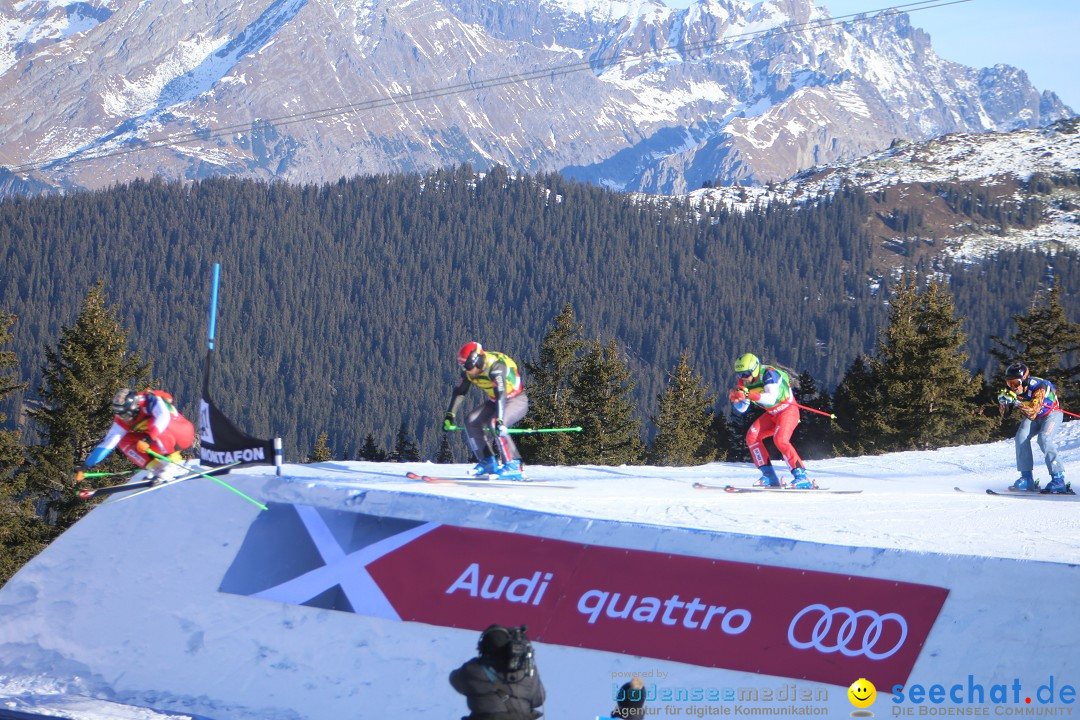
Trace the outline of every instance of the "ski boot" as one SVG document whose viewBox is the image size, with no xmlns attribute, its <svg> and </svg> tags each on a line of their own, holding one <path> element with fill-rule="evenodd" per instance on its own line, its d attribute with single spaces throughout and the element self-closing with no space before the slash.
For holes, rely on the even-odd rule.
<svg viewBox="0 0 1080 720">
<path fill-rule="evenodd" d="M 171 481 L 189 472 L 189 469 L 182 464 L 182 457 L 179 452 L 175 452 L 168 455 L 166 460 L 155 459 L 147 464 L 145 471 L 149 474 L 145 479 L 156 485 Z"/>
<path fill-rule="evenodd" d="M 522 481 L 526 479 L 523 474 L 521 461 L 518 459 L 513 459 L 500 467 L 497 472 L 499 478 L 503 480 Z"/>
<path fill-rule="evenodd" d="M 499 466 L 495 456 L 489 456 L 484 458 L 468 472 L 468 475 L 475 476 L 493 475 L 499 473 Z"/>
<path fill-rule="evenodd" d="M 762 472 L 762 476 L 755 482 L 754 486 L 765 487 L 782 487 L 782 484 L 774 469 L 771 464 L 765 464 L 758 469 Z"/>
<path fill-rule="evenodd" d="M 816 488 L 814 482 L 807 478 L 806 470 L 800 466 L 792 470 L 793 480 L 790 486 L 797 489 L 812 489 Z"/>
<path fill-rule="evenodd" d="M 1033 478 L 1032 472 L 1028 471 L 1022 471 L 1020 478 L 1007 488 L 1011 491 L 1035 491 L 1038 489 L 1038 485 Z"/>
<path fill-rule="evenodd" d="M 1051 477 L 1051 482 L 1045 487 L 1039 491 L 1043 494 L 1075 494 L 1071 489 L 1070 485 L 1065 483 L 1063 473 L 1054 473 Z"/>
</svg>

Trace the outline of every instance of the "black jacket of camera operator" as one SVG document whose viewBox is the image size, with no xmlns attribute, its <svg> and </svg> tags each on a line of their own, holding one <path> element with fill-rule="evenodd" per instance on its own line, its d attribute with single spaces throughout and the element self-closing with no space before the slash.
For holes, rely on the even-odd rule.
<svg viewBox="0 0 1080 720">
<path fill-rule="evenodd" d="M 526 635 L 525 625 L 513 629 L 493 624 L 484 631 L 478 644 L 478 657 L 471 659 L 450 674 L 450 683 L 455 690 L 465 696 L 470 713 L 464 720 L 533 720 L 543 714 L 537 710 L 544 703 L 545 692 L 533 659 L 532 646 Z"/>
</svg>

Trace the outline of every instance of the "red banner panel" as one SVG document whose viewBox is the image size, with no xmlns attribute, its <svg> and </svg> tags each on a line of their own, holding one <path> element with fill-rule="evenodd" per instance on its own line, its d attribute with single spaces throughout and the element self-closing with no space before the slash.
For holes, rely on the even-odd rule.
<svg viewBox="0 0 1080 720">
<path fill-rule="evenodd" d="M 545 642 L 846 686 L 863 677 L 882 688 L 905 683 L 947 596 L 948 589 L 912 583 L 662 553 L 596 546 L 502 532 L 433 525 L 429 530 L 366 564 L 366 571 L 402 620 L 479 630 L 492 623 L 529 625 L 532 638 Z"/>
</svg>

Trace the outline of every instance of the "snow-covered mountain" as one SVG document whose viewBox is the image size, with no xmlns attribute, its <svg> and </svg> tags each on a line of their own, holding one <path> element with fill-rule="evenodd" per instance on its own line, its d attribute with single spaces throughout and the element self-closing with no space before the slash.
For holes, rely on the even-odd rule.
<svg viewBox="0 0 1080 720">
<path fill-rule="evenodd" d="M 500 486 L 431 485 L 404 479 L 404 471 L 459 473 L 465 466 L 345 462 L 287 466 L 279 479 L 268 466 L 235 471 L 225 479 L 271 508 L 266 512 L 208 481 L 195 480 L 96 508 L 0 588 L 0 710 L 85 720 L 333 720 L 374 717 L 443 720 L 465 714 L 465 703 L 447 684 L 447 673 L 473 655 L 479 630 L 489 622 L 516 623 L 532 611 L 579 618 L 578 632 L 560 637 L 558 622 L 528 622 L 548 695 L 545 718 L 607 718 L 619 686 L 634 674 L 645 677 L 650 712 L 664 716 L 849 717 L 849 682 L 899 674 L 906 694 L 897 696 L 891 681 L 877 681 L 876 715 L 1061 715 L 1071 704 L 1064 688 L 1080 686 L 1080 615 L 1061 608 L 1080 586 L 1080 499 L 986 495 L 984 488 L 1002 489 L 1016 477 L 1013 443 L 1009 439 L 987 445 L 810 462 L 809 471 L 820 485 L 859 494 L 730 493 L 693 488 L 693 483 L 749 485 L 757 474 L 747 464 L 711 464 L 693 468 L 629 467 L 530 467 L 531 476 L 548 484 Z M 565 582 L 567 556 L 584 586 L 625 589 L 617 604 L 666 601 L 668 614 L 716 594 L 743 618 L 726 632 L 698 636 L 700 619 L 600 611 L 590 601 L 602 596 L 594 589 L 578 598 Z M 432 577 L 455 576 L 474 560 L 480 569 L 514 568 L 520 588 L 547 572 L 552 586 L 525 607 L 500 601 L 492 583 L 474 594 L 468 569 L 453 592 L 484 607 L 471 619 L 442 612 L 458 600 L 424 595 Z M 1080 478 L 1080 422 L 1063 425 L 1058 443 L 1067 479 Z M 743 639 L 773 627 L 779 631 L 749 668 Z M 896 648 L 910 649 L 910 668 L 886 669 Z M 914 686 L 944 686 L 944 697 L 915 699 Z M 650 653 L 618 649 L 635 642 L 654 643 Z M 909 605 L 919 593 L 936 598 L 927 608 Z M 428 621 L 408 620 L 405 609 L 428 614 Z M 417 553 L 415 537 L 438 538 Z M 656 654 L 669 632 L 680 641 Z M 696 663 L 680 655 L 705 648 Z M 1037 450 L 1036 478 L 1047 478 Z M 380 603 L 391 596 L 398 614 Z M 916 627 L 920 612 L 933 621 Z M 833 623 L 822 620 L 831 602 Z M 601 562 L 582 567 L 589 554 Z"/>
<path fill-rule="evenodd" d="M 935 241 L 938 251 L 956 258 L 974 259 L 1009 249 L 1033 249 L 1053 252 L 1059 249 L 1080 250 L 1080 118 L 1072 118 L 1042 128 L 986 133 L 956 133 L 922 142 L 896 141 L 888 148 L 851 161 L 812 167 L 786 180 L 757 187 L 713 187 L 690 192 L 692 201 L 744 210 L 777 201 L 792 203 L 810 202 L 844 187 L 858 187 L 881 199 L 874 212 L 876 216 L 913 209 L 928 220 L 918 229 L 899 231 L 879 222 L 874 226 L 884 242 L 897 242 L 916 236 Z M 1004 228 L 992 223 L 958 222 L 956 214 L 948 212 L 940 195 L 942 182 L 957 188 L 971 186 L 1011 204 L 1036 201 L 1039 208 L 1036 218 L 1023 226 Z M 1047 182 L 1031 183 L 1040 176 Z"/>
<path fill-rule="evenodd" d="M 709 183 L 762 182 L 787 178 L 800 169 L 885 148 L 896 138 L 920 140 L 956 132 L 981 132 L 1039 126 L 1072 114 L 1053 93 L 1036 91 L 1022 71 L 1005 65 L 977 70 L 941 59 L 906 14 L 891 13 L 835 25 L 811 0 L 704 0 L 678 11 L 653 0 L 258 0 L 241 4 L 219 0 L 27 0 L 0 5 L 0 163 L 62 187 L 95 187 L 150 174 L 183 179 L 225 173 L 309 183 L 362 173 L 421 170 L 468 161 L 482 168 L 497 162 L 519 171 L 557 170 L 619 189 L 678 194 Z"/>
</svg>

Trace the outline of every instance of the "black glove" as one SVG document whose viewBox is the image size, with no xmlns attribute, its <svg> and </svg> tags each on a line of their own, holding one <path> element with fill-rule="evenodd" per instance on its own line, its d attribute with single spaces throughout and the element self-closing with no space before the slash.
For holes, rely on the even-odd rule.
<svg viewBox="0 0 1080 720">
<path fill-rule="evenodd" d="M 443 427 L 442 425 L 444 431 L 447 432 L 451 431 L 455 429 L 455 414 L 452 412 L 447 412 L 444 418 Z"/>
<path fill-rule="evenodd" d="M 499 436 L 506 436 L 508 433 L 503 420 L 500 418 L 496 418 L 493 423 L 494 433 Z"/>
</svg>

